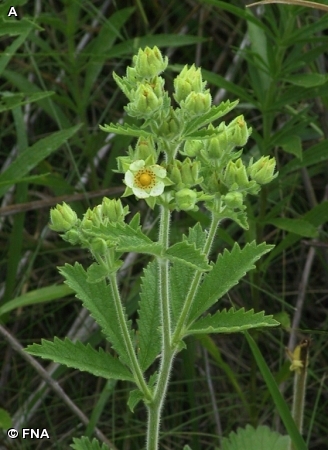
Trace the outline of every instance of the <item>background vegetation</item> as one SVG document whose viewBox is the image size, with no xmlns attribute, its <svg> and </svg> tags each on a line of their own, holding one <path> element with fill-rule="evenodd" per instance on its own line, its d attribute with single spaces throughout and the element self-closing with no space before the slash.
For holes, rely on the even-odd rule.
<svg viewBox="0 0 328 450">
<path fill-rule="evenodd" d="M 262 191 L 260 198 L 250 198 L 248 206 L 251 227 L 246 233 L 228 221 L 223 223 L 213 250 L 213 256 L 237 240 L 241 245 L 254 239 L 275 244 L 275 248 L 221 303 L 221 308 L 235 305 L 275 314 L 294 328 L 326 330 L 328 320 L 327 233 L 328 205 L 327 176 L 328 144 L 328 91 L 326 58 L 328 15 L 317 10 L 285 5 L 269 5 L 246 10 L 244 1 L 191 0 L 171 1 L 70 1 L 28 2 L 21 0 L 15 4 L 18 17 L 7 17 L 10 4 L 6 0 L 0 4 L 0 253 L 0 314 L 1 318 L 0 365 L 0 406 L 9 412 L 14 427 L 46 428 L 51 436 L 49 441 L 13 440 L 4 444 L 6 449 L 67 449 L 74 436 L 93 435 L 96 426 L 118 449 L 139 450 L 144 444 L 145 412 L 141 407 L 133 414 L 126 409 L 127 383 L 111 383 L 40 361 L 49 376 L 59 382 L 67 397 L 49 387 L 18 348 L 45 338 L 73 336 L 96 345 L 102 344 L 102 336 L 61 279 L 56 268 L 66 262 L 90 263 L 89 255 L 73 248 L 48 229 L 49 208 L 64 199 L 81 215 L 87 208 L 100 202 L 103 195 L 118 197 L 123 190 L 122 178 L 111 171 L 116 168 L 115 157 L 125 154 L 131 138 L 107 135 L 99 130 L 98 125 L 123 120 L 125 99 L 113 81 L 112 71 L 122 74 L 139 47 L 158 45 L 170 59 L 168 87 L 181 65 L 195 63 L 202 68 L 216 103 L 224 99 L 241 99 L 238 108 L 225 120 L 230 121 L 236 113 L 243 114 L 254 130 L 243 157 L 272 155 L 276 157 L 280 176 Z M 265 424 L 284 433 L 273 403 L 242 334 L 191 341 L 177 359 L 163 419 L 161 449 L 180 449 L 186 443 L 194 450 L 212 449 L 220 444 L 220 438 L 239 426 Z M 328 400 L 326 374 L 328 362 L 327 334 L 313 334 L 304 429 L 310 449 L 326 450 L 328 433 L 327 414 Z M 293 348 L 300 338 L 294 331 L 279 330 L 254 335 L 278 383 L 282 383 L 286 399 L 290 399 L 292 382 L 285 354 L 287 343 Z M 126 256 L 121 282 L 128 311 L 134 319 L 137 307 L 139 279 L 145 259 L 131 254 Z M 209 217 L 201 210 L 197 213 L 175 213 L 172 240 L 196 221 L 207 227 Z M 132 211 L 140 209 L 150 236 L 156 236 L 157 211 L 149 211 L 144 202 L 129 197 L 126 201 Z M 69 398 L 91 421 L 87 427 L 69 403 Z"/>
</svg>

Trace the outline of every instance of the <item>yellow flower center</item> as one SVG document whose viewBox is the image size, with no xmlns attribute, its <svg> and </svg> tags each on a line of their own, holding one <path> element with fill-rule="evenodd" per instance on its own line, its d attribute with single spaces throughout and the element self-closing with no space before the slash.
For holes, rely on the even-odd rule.
<svg viewBox="0 0 328 450">
<path fill-rule="evenodd" d="M 144 170 L 139 170 L 135 177 L 135 181 L 136 185 L 140 188 L 144 188 L 153 187 L 155 184 L 155 177 L 154 173 L 146 169 L 142 169 Z"/>
</svg>

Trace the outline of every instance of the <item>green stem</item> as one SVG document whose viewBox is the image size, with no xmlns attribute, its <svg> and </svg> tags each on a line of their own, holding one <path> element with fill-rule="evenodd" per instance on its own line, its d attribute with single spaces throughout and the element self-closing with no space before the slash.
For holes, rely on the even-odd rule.
<svg viewBox="0 0 328 450">
<path fill-rule="evenodd" d="M 182 332 L 187 320 L 191 305 L 197 292 L 199 284 L 201 280 L 203 273 L 199 271 L 196 272 L 188 293 L 174 332 L 172 338 L 172 346 L 173 348 L 179 343 Z M 210 228 L 207 237 L 203 250 L 204 254 L 208 257 L 220 220 L 215 214 L 213 214 Z"/>
<path fill-rule="evenodd" d="M 160 422 L 161 414 L 169 382 L 170 374 L 174 358 L 176 352 L 171 349 L 171 331 L 170 308 L 169 264 L 169 260 L 162 258 L 158 258 L 159 276 L 159 291 L 161 311 L 162 335 L 162 340 L 161 363 L 159 371 L 158 379 L 155 390 L 153 400 L 147 404 L 148 414 L 147 443 L 147 450 L 157 450 L 158 448 Z M 169 245 L 170 213 L 168 207 L 162 206 L 161 209 L 159 241 L 166 250 Z"/>
<path fill-rule="evenodd" d="M 149 389 L 145 380 L 134 350 L 127 324 L 122 304 L 118 287 L 117 282 L 116 273 L 112 273 L 109 275 L 110 285 L 115 305 L 117 316 L 119 321 L 122 334 L 124 341 L 125 347 L 128 353 L 131 365 L 131 369 L 136 383 L 138 387 L 143 393 L 147 400 L 151 401 L 153 397 L 151 392 Z"/>
</svg>

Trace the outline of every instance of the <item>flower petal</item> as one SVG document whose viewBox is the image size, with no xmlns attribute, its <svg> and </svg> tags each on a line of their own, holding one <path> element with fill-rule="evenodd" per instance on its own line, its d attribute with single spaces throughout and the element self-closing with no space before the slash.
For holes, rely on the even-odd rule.
<svg viewBox="0 0 328 450">
<path fill-rule="evenodd" d="M 159 180 L 157 180 L 155 185 L 150 191 L 150 196 L 158 196 L 162 194 L 165 186 L 163 182 Z"/>
<path fill-rule="evenodd" d="M 129 169 L 132 171 L 137 171 L 141 169 L 145 166 L 145 161 L 143 160 L 137 160 L 130 164 Z"/>
<path fill-rule="evenodd" d="M 135 196 L 142 199 L 147 198 L 150 196 L 149 194 L 145 189 L 141 189 L 135 186 L 132 189 Z"/>
<path fill-rule="evenodd" d="M 155 175 L 159 177 L 160 178 L 165 178 L 166 176 L 166 169 L 158 165 L 154 165 L 149 167 L 150 170 L 155 173 Z"/>
<path fill-rule="evenodd" d="M 134 175 L 133 174 L 129 169 L 125 174 L 124 180 L 126 185 L 131 188 L 133 188 L 134 179 Z"/>
</svg>

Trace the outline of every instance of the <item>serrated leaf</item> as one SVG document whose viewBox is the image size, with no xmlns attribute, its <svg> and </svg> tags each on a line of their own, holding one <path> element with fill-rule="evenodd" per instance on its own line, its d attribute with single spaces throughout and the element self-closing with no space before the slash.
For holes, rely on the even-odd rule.
<svg viewBox="0 0 328 450">
<path fill-rule="evenodd" d="M 271 315 L 267 316 L 265 315 L 264 310 L 255 314 L 253 309 L 247 311 L 243 308 L 236 311 L 233 307 L 227 311 L 226 309 L 219 311 L 212 315 L 209 314 L 195 322 L 187 331 L 185 335 L 194 334 L 223 333 L 228 333 L 241 332 L 253 328 L 278 326 L 281 324 L 273 319 Z"/>
<path fill-rule="evenodd" d="M 84 306 L 89 310 L 91 315 L 99 325 L 104 334 L 118 354 L 120 358 L 126 365 L 130 366 L 130 360 L 127 352 L 124 343 L 120 327 L 110 286 L 106 284 L 104 280 L 97 283 L 89 283 L 87 280 L 87 273 L 80 263 L 75 263 L 74 267 L 68 264 L 59 268 L 59 271 L 66 279 L 65 283 L 75 291 L 76 297 L 82 300 Z M 130 331 L 131 341 L 135 340 L 131 328 L 131 323 L 126 319 L 127 324 Z"/>
<path fill-rule="evenodd" d="M 161 350 L 161 335 L 159 331 L 160 323 L 160 309 L 159 298 L 158 275 L 157 261 L 153 261 L 148 264 L 147 269 L 144 269 L 144 275 L 142 278 L 140 298 L 138 314 L 139 314 L 138 325 L 138 358 L 142 371 L 145 371 L 153 362 Z"/>
<path fill-rule="evenodd" d="M 266 426 L 260 426 L 255 429 L 250 425 L 246 425 L 245 429 L 238 428 L 236 432 L 231 432 L 228 438 L 223 438 L 222 443 L 222 450 L 244 450 L 248 449 L 255 450 L 287 450 L 289 443 L 289 436 L 284 436 L 276 432 L 271 430 Z"/>
<path fill-rule="evenodd" d="M 156 256 L 160 256 L 162 252 L 162 246 L 158 243 L 154 242 L 143 233 L 140 228 L 136 228 L 124 223 L 117 223 L 113 224 L 111 223 L 105 226 L 103 225 L 94 229 L 96 234 L 100 229 L 101 237 L 107 240 L 111 240 L 116 241 L 116 250 L 122 252 L 127 252 L 132 251 L 140 253 L 144 253 Z"/>
<path fill-rule="evenodd" d="M 182 139 L 188 139 L 193 137 L 193 134 L 198 132 L 199 128 L 203 127 L 212 122 L 225 115 L 234 108 L 238 103 L 238 101 L 230 102 L 228 99 L 226 102 L 222 102 L 217 106 L 213 106 L 207 113 L 197 117 L 186 124 L 185 128 L 183 132 Z"/>
<path fill-rule="evenodd" d="M 70 445 L 71 448 L 75 450 L 110 450 L 108 446 L 104 443 L 101 445 L 97 439 L 95 437 L 91 442 L 89 438 L 84 436 L 85 437 L 79 438 L 73 438 L 73 444 Z"/>
<path fill-rule="evenodd" d="M 241 278 L 250 270 L 254 268 L 254 263 L 263 255 L 271 250 L 274 246 L 263 243 L 257 246 L 254 241 L 251 243 L 247 243 L 242 250 L 236 242 L 231 252 L 225 249 L 223 253 L 219 255 L 215 264 L 212 264 L 213 268 L 209 273 L 204 276 L 204 279 L 195 297 L 192 305 L 188 322 L 190 324 L 194 321 L 234 286 L 238 283 Z"/>
<path fill-rule="evenodd" d="M 132 413 L 134 412 L 134 409 L 136 406 L 144 397 L 141 391 L 137 389 L 138 390 L 134 390 L 130 391 L 128 401 L 127 403 Z"/>
<path fill-rule="evenodd" d="M 173 245 L 165 252 L 165 256 L 172 261 L 178 261 L 200 271 L 207 271 L 211 269 L 211 267 L 208 263 L 205 254 L 199 249 L 197 249 L 194 243 L 189 243 L 185 240 L 186 241 L 179 242 Z"/>
<path fill-rule="evenodd" d="M 143 137 L 147 138 L 148 137 L 152 134 L 143 129 L 134 125 L 122 124 L 124 125 L 110 123 L 103 126 L 99 124 L 99 128 L 103 131 L 110 133 L 113 133 L 128 136 L 139 137 Z"/>
<path fill-rule="evenodd" d="M 37 344 L 29 345 L 26 350 L 29 354 L 53 361 L 67 366 L 73 368 L 88 372 L 96 376 L 108 379 L 115 379 L 133 381 L 134 379 L 130 372 L 118 359 L 107 353 L 101 348 L 97 351 L 88 344 L 86 345 L 79 341 L 73 342 L 67 338 L 64 340 L 55 337 L 53 342 L 45 340 L 41 340 L 41 345 Z"/>
<path fill-rule="evenodd" d="M 171 293 L 171 303 L 173 319 L 176 321 L 179 316 L 190 287 L 190 285 L 195 274 L 195 270 L 178 260 L 175 260 L 170 269 Z M 189 233 L 187 238 L 183 237 L 191 244 L 195 244 L 196 248 L 203 249 L 206 241 L 206 234 L 198 222 L 194 227 L 189 229 Z"/>
<path fill-rule="evenodd" d="M 124 262 L 120 260 L 114 262 L 110 270 L 106 266 L 95 263 L 91 264 L 87 270 L 87 281 L 90 283 L 98 283 L 99 281 L 106 280 L 106 279 L 111 273 L 116 272 L 117 272 Z"/>
</svg>

